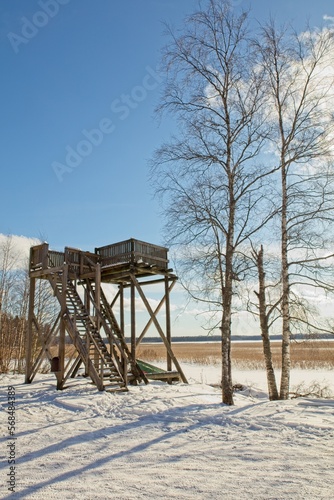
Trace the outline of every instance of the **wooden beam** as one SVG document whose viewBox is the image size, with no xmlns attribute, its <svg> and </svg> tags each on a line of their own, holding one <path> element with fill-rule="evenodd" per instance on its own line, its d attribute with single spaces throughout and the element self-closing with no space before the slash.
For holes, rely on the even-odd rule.
<svg viewBox="0 0 334 500">
<path fill-rule="evenodd" d="M 61 318 L 60 325 L 59 344 L 58 348 L 59 366 L 59 370 L 56 374 L 57 382 L 57 390 L 62 390 L 65 382 L 64 376 L 65 370 L 65 344 L 66 326 L 64 317 L 66 313 L 67 308 L 66 301 L 67 288 L 68 272 L 68 264 L 63 265 L 62 283 L 61 306 Z"/>
<path fill-rule="evenodd" d="M 96 322 L 95 320 L 96 327 L 99 333 L 101 329 L 100 308 L 101 294 L 101 268 L 99 262 L 95 266 L 95 314 Z M 101 355 L 100 357 L 97 349 L 95 349 L 94 360 L 95 365 L 99 374 L 101 381 L 103 381 L 103 361 Z"/>
<path fill-rule="evenodd" d="M 166 323 L 166 338 L 171 348 L 171 331 L 170 310 L 170 300 L 169 291 L 168 280 L 166 276 L 165 281 L 165 301 Z M 167 371 L 171 371 L 172 369 L 172 361 L 170 355 L 167 350 Z"/>
<path fill-rule="evenodd" d="M 177 280 L 177 277 L 174 275 L 167 275 L 163 278 L 154 280 L 140 281 L 140 286 L 149 285 L 160 283 L 164 283 L 167 278 L 169 282 L 170 281 L 174 281 L 173 282 Z M 125 283 L 124 288 L 127 288 L 131 286 L 131 284 L 126 284 Z"/>
<path fill-rule="evenodd" d="M 30 312 L 31 316 L 29 319 L 28 326 L 30 331 L 28 334 L 30 344 L 30 348 L 32 351 L 33 331 L 33 325 L 38 335 L 39 341 L 41 346 L 40 351 L 34 363 L 32 363 L 32 352 L 26 354 L 26 358 L 30 357 L 29 366 L 27 363 L 26 370 L 26 378 L 25 383 L 31 383 L 35 376 L 44 358 L 47 357 L 50 363 L 51 361 L 51 355 L 48 349 L 50 344 L 53 337 L 53 332 L 59 317 L 58 316 L 54 324 L 54 326 L 51 330 L 48 335 L 44 336 L 40 329 L 38 322 L 33 310 Z"/>
<path fill-rule="evenodd" d="M 77 355 L 75 360 L 72 364 L 73 357 L 74 359 L 75 354 L 72 355 L 65 368 L 65 370 L 64 383 L 69 377 L 73 378 L 77 375 L 76 374 L 82 363 L 81 355 L 77 353 Z"/>
<path fill-rule="evenodd" d="M 137 340 L 136 344 L 137 346 L 138 347 L 145 335 L 151 325 L 153 321 L 151 317 L 150 317 L 149 321 L 148 321 L 138 339 Z M 154 315 L 157 316 L 157 315 L 164 303 L 165 302 L 166 294 L 164 296 L 159 303 L 157 307 L 154 311 Z M 176 282 L 176 280 L 174 280 L 168 288 L 169 292 L 171 291 L 174 286 Z M 166 280 L 162 280 L 160 281 L 164 281 Z M 142 283 L 139 284 L 142 285 Z"/>
<path fill-rule="evenodd" d="M 119 285 L 120 301 L 120 329 L 123 337 L 125 338 L 125 328 L 124 309 L 124 287 L 122 283 Z"/>
<path fill-rule="evenodd" d="M 89 351 L 90 341 L 89 337 L 88 332 L 86 332 L 85 337 L 85 345 L 87 354 L 85 360 L 84 367 L 85 365 L 85 377 L 89 376 Z M 87 283 L 87 287 L 83 287 L 85 288 L 85 300 L 84 304 L 89 315 L 90 313 L 91 315 L 91 300 L 89 291 L 89 287 L 90 283 L 88 279 L 86 282 Z M 75 319 L 75 323 L 76 325 L 76 321 Z"/>
<path fill-rule="evenodd" d="M 37 334 L 38 334 L 41 346 L 40 351 L 31 368 L 30 382 L 32 381 L 36 374 L 44 358 L 47 358 L 51 364 L 51 354 L 49 350 L 49 347 L 54 336 L 54 332 L 61 315 L 59 313 L 52 328 L 49 333 L 46 337 L 40 332 L 40 329 L 38 324 L 37 319 L 33 313 L 32 323 L 35 327 Z"/>
<path fill-rule="evenodd" d="M 117 301 L 120 295 L 120 290 L 118 290 L 117 294 L 115 296 L 112 301 L 110 305 L 111 308 L 113 308 Z"/>
<path fill-rule="evenodd" d="M 136 317 L 135 310 L 135 284 L 133 281 L 132 284 L 130 291 L 130 295 L 131 319 L 131 353 L 132 361 L 135 362 L 136 358 L 136 328 L 135 321 Z M 131 278 L 133 277 L 131 274 Z"/>
<path fill-rule="evenodd" d="M 153 322 L 155 325 L 158 332 L 164 343 L 167 350 L 172 360 L 184 383 L 188 383 L 186 378 L 183 372 L 181 367 L 178 362 L 164 333 L 145 295 L 142 290 L 138 281 L 134 275 L 131 275 L 131 279 L 145 305 L 147 310 L 151 317 Z"/>
<path fill-rule="evenodd" d="M 101 292 L 101 270 L 99 262 L 95 267 L 95 304 L 96 312 L 95 310 L 96 322 L 96 326 L 98 330 L 99 332 L 101 327 L 100 315 L 97 313 L 100 312 Z"/>
<path fill-rule="evenodd" d="M 30 274 L 30 277 L 45 279 L 48 279 L 48 276 L 56 273 L 62 271 L 63 267 L 61 266 L 59 267 L 55 267 L 47 269 L 42 269 L 30 271 L 29 276 Z"/>
<path fill-rule="evenodd" d="M 31 383 L 33 378 L 32 377 L 32 351 L 33 329 L 34 302 L 35 300 L 35 278 L 31 277 L 30 280 L 29 303 L 28 316 L 28 324 L 26 340 L 26 366 L 25 383 Z M 32 252 L 32 249 L 29 251 Z"/>
</svg>

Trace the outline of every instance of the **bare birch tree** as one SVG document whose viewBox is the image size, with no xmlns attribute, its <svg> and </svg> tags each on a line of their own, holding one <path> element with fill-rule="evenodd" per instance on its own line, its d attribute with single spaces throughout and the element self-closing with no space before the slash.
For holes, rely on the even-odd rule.
<svg viewBox="0 0 334 500">
<path fill-rule="evenodd" d="M 5 372 L 9 370 L 11 360 L 14 354 L 15 345 L 13 341 L 13 326 L 10 320 L 10 312 L 12 305 L 12 294 L 15 282 L 14 270 L 17 262 L 18 257 L 13 248 L 12 238 L 8 235 L 4 240 L 0 247 L 0 368 L 1 372 Z"/>
<path fill-rule="evenodd" d="M 253 290 L 258 300 L 258 313 L 260 324 L 264 357 L 266 368 L 269 399 L 272 400 L 279 400 L 279 394 L 276 381 L 275 372 L 272 359 L 272 354 L 270 336 L 270 329 L 277 316 L 277 310 L 281 301 L 281 296 L 272 302 L 268 302 L 268 297 L 265 271 L 264 266 L 264 253 L 263 246 L 262 244 L 259 250 L 252 249 L 252 257 L 256 264 L 259 285 L 258 290 L 259 291 Z"/>
<path fill-rule="evenodd" d="M 25 357 L 25 345 L 27 326 L 27 319 L 29 292 L 29 284 L 28 257 L 25 261 L 22 254 L 16 247 L 12 236 L 8 235 L 3 239 L 3 243 L 0 246 L 0 372 L 6 372 L 11 370 L 23 373 L 24 369 Z M 54 318 L 57 310 L 55 300 L 47 282 L 40 279 L 36 290 L 36 316 L 43 329 L 48 329 L 50 324 Z M 35 341 L 36 349 L 38 345 L 37 335 Z"/>
<path fill-rule="evenodd" d="M 277 254 L 273 253 L 265 259 L 263 244 L 258 251 L 252 244 L 251 258 L 255 265 L 256 275 L 250 274 L 248 287 L 246 293 L 247 299 L 247 311 L 258 317 L 260 325 L 267 378 L 269 399 L 274 400 L 281 399 L 277 389 L 275 372 L 272 360 L 272 351 L 270 333 L 278 333 L 282 318 L 281 302 L 283 296 L 281 274 L 278 268 L 280 263 Z M 333 264 L 327 263 L 325 267 L 320 259 L 320 264 L 317 268 L 320 274 L 317 278 L 313 274 L 313 280 L 309 272 L 305 281 L 305 273 L 296 276 L 290 271 L 290 287 L 289 302 L 291 335 L 293 339 L 295 334 L 301 334 L 313 337 L 323 333 L 332 334 L 332 327 L 328 319 L 324 320 L 314 304 L 304 294 L 308 295 L 311 281 L 312 287 L 320 294 L 333 294 L 333 288 L 332 279 L 327 274 L 330 270 L 333 277 Z M 254 282 L 258 279 L 258 290 L 254 289 Z M 292 268 L 294 263 L 291 259 L 290 263 Z M 252 296 L 256 296 L 255 302 Z M 312 266 L 316 263 L 312 261 Z M 302 263 L 307 264 L 306 260 Z M 300 289 L 301 284 L 304 288 Z"/>
<path fill-rule="evenodd" d="M 281 305 L 282 327 L 282 373 L 280 391 L 280 399 L 286 399 L 289 394 L 290 368 L 290 350 L 291 328 L 293 320 L 292 307 L 292 284 L 330 287 L 324 275 L 328 270 L 333 253 L 329 249 L 333 233 L 329 227 L 333 218 L 333 171 L 332 167 L 333 137 L 334 71 L 332 61 L 333 47 L 333 33 L 326 29 L 314 32 L 307 30 L 299 35 L 290 30 L 278 30 L 273 21 L 262 29 L 262 37 L 255 43 L 262 58 L 261 65 L 265 73 L 268 92 L 268 104 L 272 109 L 270 120 L 272 131 L 272 151 L 276 156 L 280 174 L 279 207 L 281 226 L 281 284 L 282 290 Z"/>
<path fill-rule="evenodd" d="M 165 49 L 164 64 L 167 69 L 167 81 L 160 110 L 169 112 L 177 118 L 177 136 L 158 150 L 154 158 L 153 175 L 156 191 L 165 196 L 166 231 L 169 243 L 177 244 L 185 252 L 180 259 L 183 273 L 190 273 L 188 289 L 196 299 L 202 300 L 221 310 L 220 326 L 222 339 L 222 399 L 225 404 L 233 405 L 233 395 L 231 365 L 231 326 L 235 285 L 243 277 L 245 260 L 239 249 L 271 216 L 261 211 L 261 201 L 265 187 L 265 177 L 270 173 L 260 165 L 259 153 L 266 136 L 264 125 L 266 121 L 262 74 L 253 64 L 255 56 L 247 31 L 248 13 L 239 14 L 229 8 L 229 3 L 211 0 L 206 10 L 199 11 L 186 20 L 185 27 L 182 34 L 176 35 L 169 30 L 171 42 Z M 201 283 L 198 288 L 194 289 L 196 281 Z"/>
</svg>

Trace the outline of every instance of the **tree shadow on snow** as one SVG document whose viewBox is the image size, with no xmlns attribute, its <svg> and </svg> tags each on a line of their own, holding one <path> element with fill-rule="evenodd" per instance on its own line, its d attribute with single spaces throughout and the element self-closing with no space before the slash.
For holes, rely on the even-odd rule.
<svg viewBox="0 0 334 500">
<path fill-rule="evenodd" d="M 90 442 L 111 436 L 131 430 L 140 429 L 135 435 L 141 437 L 145 435 L 145 427 L 148 426 L 146 435 L 150 434 L 150 426 L 155 425 L 155 429 L 164 434 L 126 449 L 104 456 L 97 460 L 92 457 L 89 463 L 74 470 L 70 470 L 59 475 L 28 487 L 20 491 L 7 495 L 4 499 L 24 498 L 50 485 L 73 479 L 74 476 L 79 476 L 126 456 L 130 456 L 141 452 L 160 443 L 173 438 L 178 435 L 189 432 L 210 424 L 223 425 L 229 418 L 223 414 L 218 417 L 202 414 L 200 410 L 218 409 L 218 404 L 193 404 L 183 407 L 169 408 L 154 414 L 139 416 L 137 420 L 122 424 L 113 425 L 76 435 L 22 456 L 18 460 L 19 466 L 44 456 L 48 456 L 84 442 L 88 451 Z M 110 441 L 105 444 L 104 448 L 110 448 Z M 170 461 L 175 461 L 176 457 L 171 457 Z M 170 429 L 174 425 L 179 427 Z M 158 430 L 156 424 L 160 424 Z"/>
</svg>

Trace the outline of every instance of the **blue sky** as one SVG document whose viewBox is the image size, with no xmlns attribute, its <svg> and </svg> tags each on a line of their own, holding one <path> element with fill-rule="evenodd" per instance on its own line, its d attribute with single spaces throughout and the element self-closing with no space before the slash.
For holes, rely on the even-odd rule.
<svg viewBox="0 0 334 500">
<path fill-rule="evenodd" d="M 198 0 L 0 0 L 1 114 L 1 162 L 0 233 L 47 240 L 53 250 L 71 246 L 87 250 L 133 237 L 156 244 L 163 244 L 163 222 L 148 179 L 148 163 L 154 151 L 173 131 L 173 122 L 169 120 L 159 121 L 153 117 L 163 86 L 163 75 L 157 71 L 161 48 L 167 41 L 163 34 L 163 20 L 181 28 L 183 17 L 197 9 Z M 323 15 L 334 16 L 333 0 L 252 0 L 231 0 L 234 9 L 251 4 L 254 21 L 264 21 L 270 14 L 281 22 L 291 21 L 299 31 L 308 20 L 312 27 L 324 24 Z M 179 331 L 185 334 L 199 332 L 199 326 L 194 321 L 195 307 L 187 312 L 187 328 L 179 324 Z M 241 318 L 238 327 L 241 334 L 243 329 Z"/>
<path fill-rule="evenodd" d="M 166 21 L 180 27 L 185 14 L 195 10 L 199 2 L 192 0 L 1 0 L 0 9 L 1 61 L 1 213 L 0 232 L 46 239 L 53 248 L 72 246 L 88 249 L 133 237 L 155 243 L 162 244 L 162 220 L 148 180 L 148 162 L 154 150 L 172 131 L 172 122 L 159 122 L 153 117 L 163 83 L 161 74 L 155 72 L 159 60 L 161 47 L 166 43 L 161 22 Z M 281 20 L 291 19 L 298 28 L 308 16 L 312 25 L 320 25 L 324 14 L 334 15 L 334 7 L 330 1 L 296 0 L 285 1 L 253 0 L 253 16 L 261 21 L 270 12 Z M 245 0 L 233 0 L 233 6 L 247 5 Z"/>
</svg>

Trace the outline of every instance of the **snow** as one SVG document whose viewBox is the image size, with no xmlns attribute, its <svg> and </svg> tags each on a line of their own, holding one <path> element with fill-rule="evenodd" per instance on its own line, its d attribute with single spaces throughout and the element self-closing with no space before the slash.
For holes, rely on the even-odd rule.
<svg viewBox="0 0 334 500">
<path fill-rule="evenodd" d="M 333 397 L 327 398 L 307 397 L 275 402 L 267 401 L 265 373 L 256 370 L 234 371 L 234 381 L 248 387 L 235 395 L 235 404 L 232 408 L 221 404 L 220 389 L 209 384 L 218 384 L 220 367 L 190 364 L 181 364 L 190 383 L 171 385 L 157 382 L 130 388 L 129 392 L 115 394 L 100 392 L 85 379 L 79 377 L 69 382 L 68 388 L 63 391 L 56 391 L 54 375 L 40 373 L 30 385 L 23 384 L 22 376 L 8 375 L 1 376 L 0 494 L 3 499 L 148 499 L 322 499 L 333 498 L 334 379 L 332 370 L 292 370 L 292 385 L 308 384 L 316 381 L 327 386 Z M 8 385 L 14 385 L 16 398 L 15 455 L 16 493 L 10 492 L 6 483 L 9 470 L 7 446 L 12 439 L 8 434 L 7 389 Z"/>
</svg>

